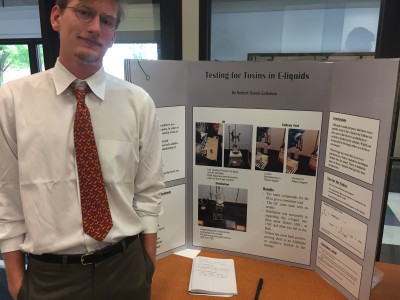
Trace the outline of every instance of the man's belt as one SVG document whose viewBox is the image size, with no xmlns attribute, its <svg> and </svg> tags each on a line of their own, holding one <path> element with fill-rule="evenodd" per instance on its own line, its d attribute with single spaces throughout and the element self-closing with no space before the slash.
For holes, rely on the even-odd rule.
<svg viewBox="0 0 400 300">
<path fill-rule="evenodd" d="M 31 258 L 42 262 L 62 264 L 78 264 L 87 265 L 94 264 L 98 263 L 119 253 L 121 253 L 131 244 L 137 239 L 138 235 L 127 237 L 112 245 L 106 247 L 102 249 L 87 253 L 83 254 L 64 255 L 50 254 L 34 255 L 36 254 L 29 254 L 29 258 Z"/>
</svg>

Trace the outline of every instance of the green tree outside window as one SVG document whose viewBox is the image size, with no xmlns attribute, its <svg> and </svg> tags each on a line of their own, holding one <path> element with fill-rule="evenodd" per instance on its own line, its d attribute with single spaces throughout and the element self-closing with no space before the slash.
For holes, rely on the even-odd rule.
<svg viewBox="0 0 400 300">
<path fill-rule="evenodd" d="M 3 78 L 4 72 L 8 69 L 18 70 L 25 69 L 29 69 L 30 67 L 29 59 L 28 46 L 26 45 L 0 45 L 0 86 L 3 82 Z"/>
</svg>

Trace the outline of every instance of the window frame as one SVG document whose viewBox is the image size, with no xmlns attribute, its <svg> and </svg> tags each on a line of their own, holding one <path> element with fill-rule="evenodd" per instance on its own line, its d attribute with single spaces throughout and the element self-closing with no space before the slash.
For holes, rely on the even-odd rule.
<svg viewBox="0 0 400 300">
<path fill-rule="evenodd" d="M 42 39 L 32 38 L 25 38 L 21 39 L 0 39 L 0 45 L 26 45 L 28 46 L 28 50 L 30 66 L 30 70 L 31 74 L 37 73 L 41 71 L 40 66 L 41 65 L 40 58 L 39 47 L 42 43 Z"/>
</svg>

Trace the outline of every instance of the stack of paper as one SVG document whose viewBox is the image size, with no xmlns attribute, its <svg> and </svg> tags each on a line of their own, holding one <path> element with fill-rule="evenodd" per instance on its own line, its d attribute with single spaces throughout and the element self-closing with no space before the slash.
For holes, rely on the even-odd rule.
<svg viewBox="0 0 400 300">
<path fill-rule="evenodd" d="M 229 296 L 237 295 L 237 290 L 235 270 L 233 259 L 218 259 L 198 256 L 193 259 L 192 268 L 189 286 L 189 293 L 199 295 Z"/>
</svg>

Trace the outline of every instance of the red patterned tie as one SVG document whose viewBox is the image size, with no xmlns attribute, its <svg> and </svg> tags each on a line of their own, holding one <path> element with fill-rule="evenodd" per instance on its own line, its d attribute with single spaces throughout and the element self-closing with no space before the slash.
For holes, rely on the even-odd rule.
<svg viewBox="0 0 400 300">
<path fill-rule="evenodd" d="M 96 145 L 93 131 L 89 109 L 85 103 L 85 95 L 90 92 L 90 88 L 81 89 L 71 86 L 73 92 L 77 99 L 77 106 L 75 115 L 74 130 L 74 137 L 75 149 L 78 171 L 80 189 L 82 216 L 83 226 L 84 232 L 99 241 L 103 240 L 111 229 L 113 225 L 106 192 Z"/>
</svg>

